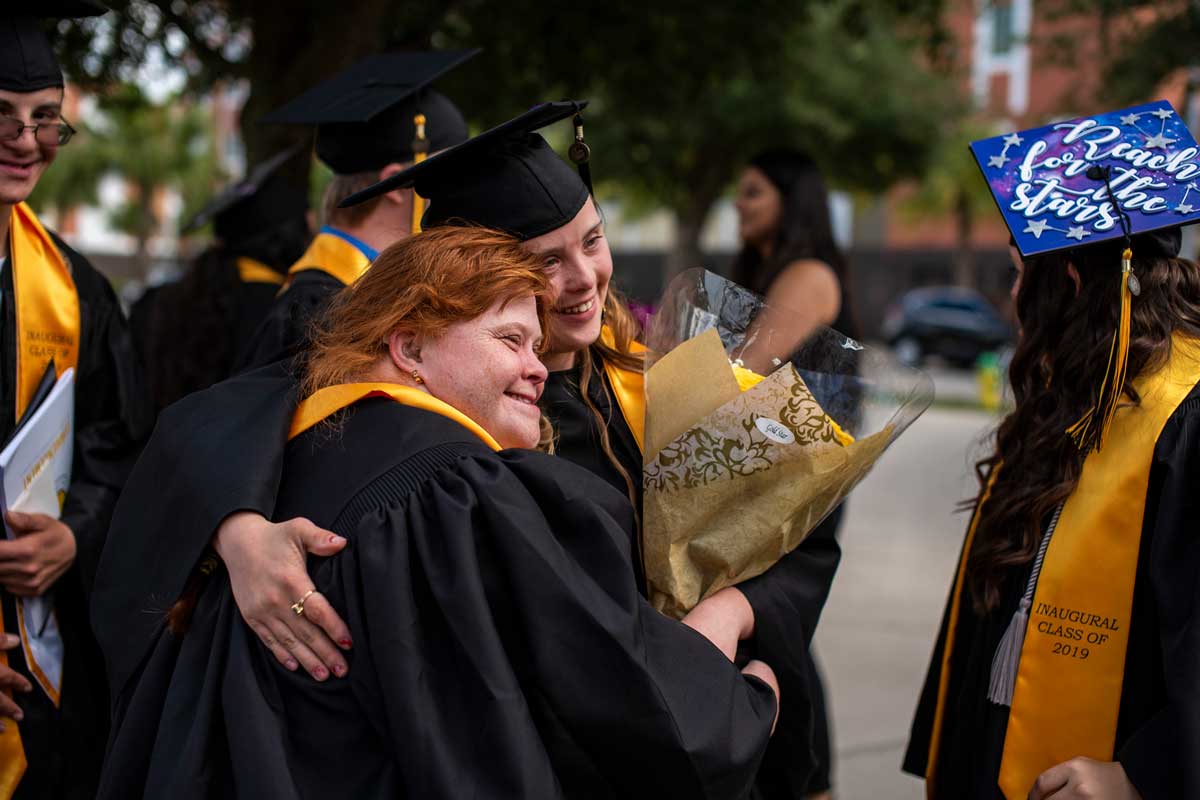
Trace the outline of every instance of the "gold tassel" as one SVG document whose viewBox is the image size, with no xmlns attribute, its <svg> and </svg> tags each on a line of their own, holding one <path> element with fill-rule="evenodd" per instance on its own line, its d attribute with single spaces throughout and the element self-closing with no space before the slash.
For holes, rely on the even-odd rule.
<svg viewBox="0 0 1200 800">
<path fill-rule="evenodd" d="M 1090 410 L 1066 431 L 1080 450 L 1087 452 L 1100 448 L 1120 401 L 1126 380 L 1130 340 L 1132 295 L 1137 291 L 1136 277 L 1132 274 L 1132 250 L 1127 246 L 1122 253 L 1120 301 L 1121 305 L 1118 327 L 1113 339 L 1103 380 L 1095 407 Z"/>
<path fill-rule="evenodd" d="M 429 145 L 425 131 L 426 119 L 425 114 L 416 114 L 413 121 L 416 128 L 416 132 L 412 147 L 414 155 L 414 164 L 420 163 L 427 158 Z M 421 222 L 425 209 L 425 200 L 419 196 L 414 188 L 412 194 L 412 200 L 413 212 L 411 228 L 411 233 L 416 234 L 421 232 Z"/>
</svg>

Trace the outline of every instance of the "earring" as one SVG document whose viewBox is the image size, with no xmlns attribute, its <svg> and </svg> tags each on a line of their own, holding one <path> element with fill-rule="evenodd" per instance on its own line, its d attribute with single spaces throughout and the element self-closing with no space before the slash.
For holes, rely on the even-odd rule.
<svg viewBox="0 0 1200 800">
<path fill-rule="evenodd" d="M 411 373 L 412 379 L 418 384 L 423 384 L 424 380 L 420 375 L 418 370 L 414 369 Z"/>
</svg>

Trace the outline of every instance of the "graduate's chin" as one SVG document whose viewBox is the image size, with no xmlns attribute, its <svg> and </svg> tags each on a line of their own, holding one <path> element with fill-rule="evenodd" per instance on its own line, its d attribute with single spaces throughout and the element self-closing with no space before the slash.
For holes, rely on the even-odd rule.
<svg viewBox="0 0 1200 800">
<path fill-rule="evenodd" d="M 597 315 L 591 319 L 583 322 L 573 322 L 557 324 L 552 331 L 551 353 L 577 353 L 590 346 L 600 337 L 602 326 L 602 319 Z"/>
<path fill-rule="evenodd" d="M 527 415 L 522 414 L 506 420 L 494 431 L 490 431 L 498 444 L 505 448 L 534 449 L 540 440 L 540 426 L 538 417 L 527 418 Z"/>
</svg>

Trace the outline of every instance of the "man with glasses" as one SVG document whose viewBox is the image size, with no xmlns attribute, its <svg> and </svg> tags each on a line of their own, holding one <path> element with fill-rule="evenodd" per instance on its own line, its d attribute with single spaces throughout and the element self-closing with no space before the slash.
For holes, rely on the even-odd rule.
<svg viewBox="0 0 1200 800">
<path fill-rule="evenodd" d="M 3 607 L 0 657 L 0 798 L 81 798 L 94 796 L 106 740 L 109 711 L 103 660 L 93 638 L 87 616 L 87 598 L 113 507 L 147 422 L 139 376 L 122 313 L 109 283 L 86 261 L 45 228 L 25 202 L 74 131 L 63 117 L 64 80 L 44 29 L 54 19 L 102 14 L 104 7 L 85 0 L 38 0 L 21 10 L 0 10 L 0 245 L 0 442 L 6 442 L 33 405 L 42 381 L 73 367 L 76 374 L 71 481 L 60 494 L 60 519 L 42 514 L 5 512 L 6 537 L 0 537 L 0 603 Z M 30 597 L 49 597 L 48 614 L 29 616 Z"/>
</svg>

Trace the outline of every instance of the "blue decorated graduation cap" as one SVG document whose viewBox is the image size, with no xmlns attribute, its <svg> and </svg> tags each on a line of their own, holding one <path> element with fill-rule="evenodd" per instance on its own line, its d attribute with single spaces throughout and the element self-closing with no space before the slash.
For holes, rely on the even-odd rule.
<svg viewBox="0 0 1200 800">
<path fill-rule="evenodd" d="M 1026 257 L 1161 230 L 1160 236 L 1138 238 L 1157 243 L 1166 251 L 1172 241 L 1178 254 L 1178 227 L 1200 219 L 1200 147 L 1170 103 L 1162 100 L 1118 111 L 1070 120 L 974 142 L 969 146 L 1021 254 Z"/>
<path fill-rule="evenodd" d="M 1134 250 L 1141 256 L 1178 256 L 1182 226 L 1200 220 L 1200 147 L 1170 103 L 1159 101 L 1118 111 L 1084 117 L 974 142 L 970 147 L 1022 257 L 1109 243 L 1114 252 L 1114 275 L 1120 279 L 1120 309 L 1107 366 L 1092 408 L 1066 431 L 1083 453 L 1099 448 L 1122 397 L 1126 380 L 1133 299 L 1141 292 L 1133 266 Z"/>
</svg>

